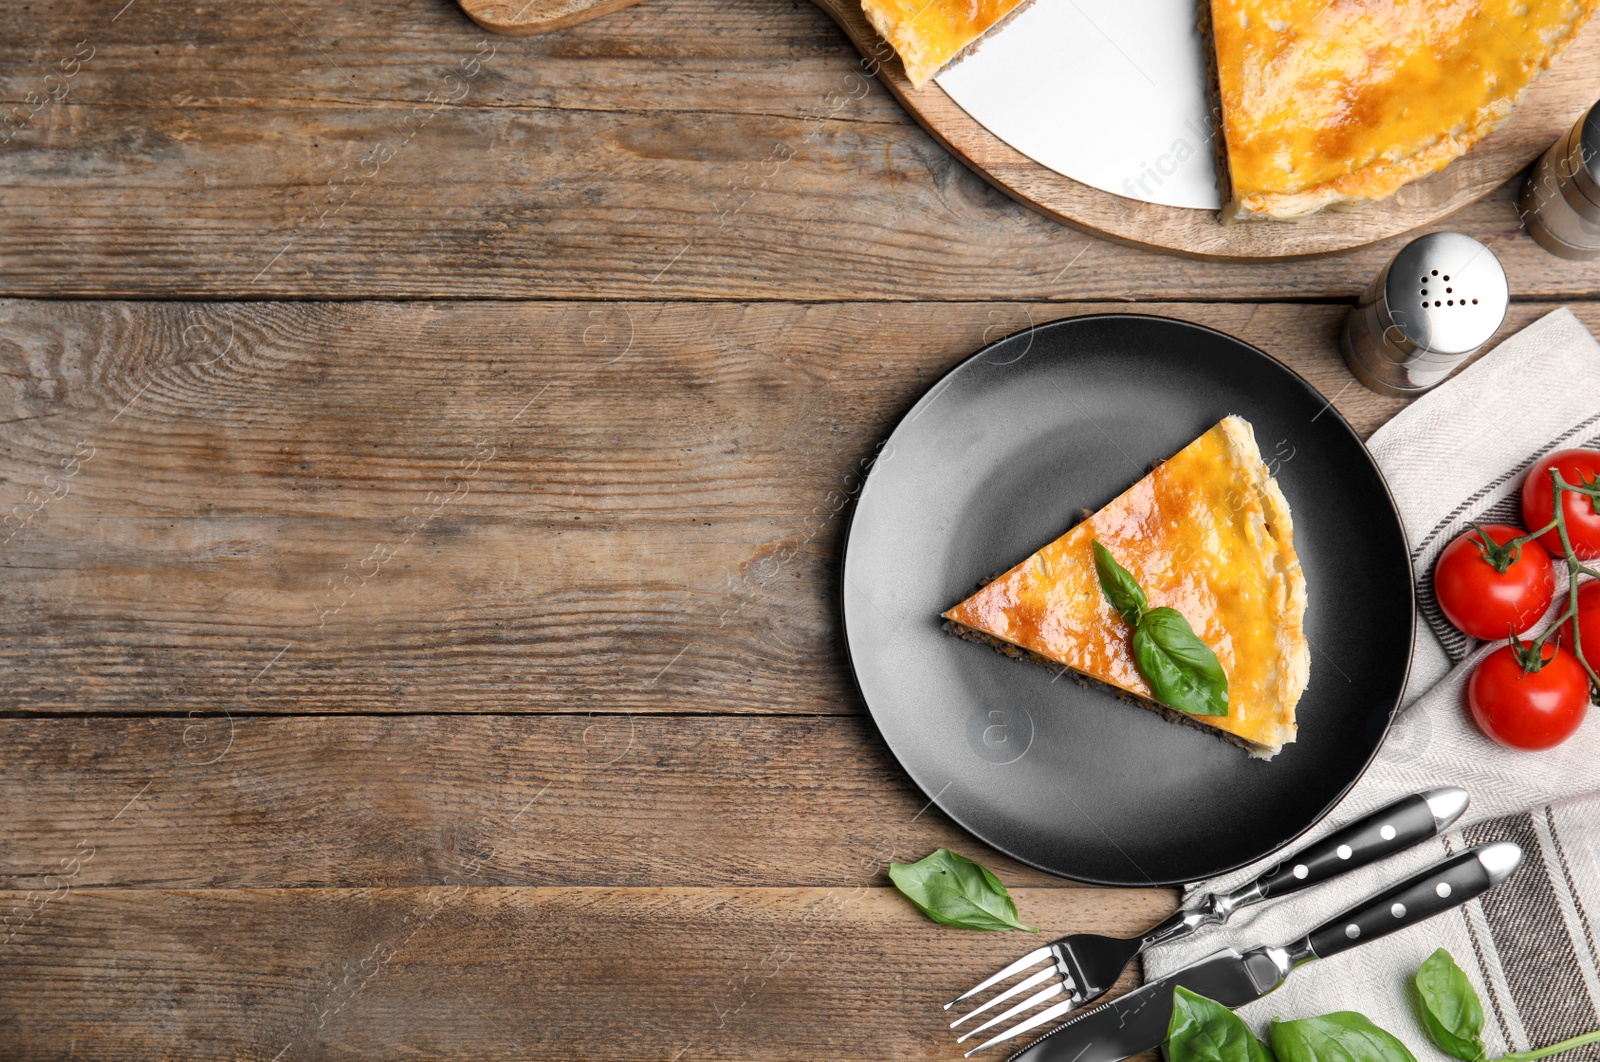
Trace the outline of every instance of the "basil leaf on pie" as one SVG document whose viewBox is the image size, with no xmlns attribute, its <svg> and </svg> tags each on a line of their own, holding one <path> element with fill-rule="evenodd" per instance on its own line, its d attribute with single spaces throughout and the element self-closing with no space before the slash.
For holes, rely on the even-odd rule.
<svg viewBox="0 0 1600 1062">
<path fill-rule="evenodd" d="M 1098 542 L 1093 542 L 1093 549 L 1096 571 L 1104 594 L 1113 607 L 1118 610 L 1129 625 L 1136 625 L 1148 605 L 1146 597 L 1131 574 L 1117 563 L 1110 551 Z"/>
<path fill-rule="evenodd" d="M 1188 621 L 1176 609 L 1161 607 L 1144 612 L 1133 634 L 1133 651 L 1137 666 L 1158 700 L 1170 707 L 1192 715 L 1223 716 L 1228 715 L 1228 682 L 1226 673 L 1216 655 L 1194 632 Z"/>
</svg>

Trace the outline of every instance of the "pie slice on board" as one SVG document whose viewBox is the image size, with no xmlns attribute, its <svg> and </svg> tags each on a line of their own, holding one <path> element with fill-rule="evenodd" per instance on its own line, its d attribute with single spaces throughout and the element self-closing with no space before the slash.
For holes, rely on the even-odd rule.
<svg viewBox="0 0 1600 1062">
<path fill-rule="evenodd" d="M 1506 118 L 1526 87 L 1575 37 L 1600 0 L 1217 0 L 1208 0 L 1209 30 L 1224 142 L 1218 156 L 1226 203 L 1222 219 L 1294 219 L 1327 207 L 1385 198 L 1408 182 L 1442 168 L 1483 139 Z"/>
<path fill-rule="evenodd" d="M 938 71 L 967 54 L 983 36 L 998 29 L 1011 17 L 1026 7 L 1030 0 L 862 0 L 863 10 L 876 31 L 894 47 L 914 88 L 919 88 Z"/>
<path fill-rule="evenodd" d="M 1307 589 L 1295 554 L 1290 508 L 1259 453 L 1250 423 L 1230 415 L 1146 476 L 1111 503 L 943 614 L 953 632 L 1018 657 L 1030 657 L 1053 667 L 1063 666 L 1103 683 L 1174 720 L 1212 730 L 1260 758 L 1270 758 L 1296 737 L 1295 707 L 1309 680 L 1309 646 L 1302 631 Z M 1177 609 L 1220 660 L 1229 678 L 1229 710 L 1226 716 L 1188 716 L 1159 703 L 1135 665 L 1129 628 L 1101 591 L 1091 550 L 1097 540 L 1130 572 L 1153 606 Z"/>
</svg>

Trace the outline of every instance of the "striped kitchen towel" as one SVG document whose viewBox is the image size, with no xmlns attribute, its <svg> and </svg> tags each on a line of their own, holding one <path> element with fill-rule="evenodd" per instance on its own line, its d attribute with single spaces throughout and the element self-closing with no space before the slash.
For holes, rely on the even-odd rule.
<svg viewBox="0 0 1600 1062">
<path fill-rule="evenodd" d="M 1447 947 L 1478 988 L 1487 1016 L 1484 1038 L 1491 1056 L 1543 1046 L 1600 1027 L 1600 708 L 1564 746 L 1541 753 L 1509 752 L 1480 735 L 1465 708 L 1465 682 L 1476 662 L 1499 646 L 1468 640 L 1442 619 L 1432 594 L 1431 573 L 1436 555 L 1473 520 L 1519 521 L 1518 494 L 1529 465 L 1552 450 L 1583 446 L 1600 449 L 1600 346 L 1571 313 L 1563 308 L 1532 324 L 1442 386 L 1410 405 L 1374 435 L 1368 444 L 1396 496 L 1411 541 L 1419 604 L 1417 646 L 1407 698 L 1376 761 L 1337 809 L 1298 843 L 1304 844 L 1403 795 L 1447 784 L 1465 787 L 1473 801 L 1458 831 L 1303 894 L 1241 912 L 1227 925 L 1147 954 L 1145 976 L 1155 979 L 1218 948 L 1287 943 L 1360 899 L 1465 847 L 1496 840 L 1515 840 L 1526 852 L 1523 866 L 1499 888 L 1460 909 L 1297 972 L 1280 990 L 1239 1011 L 1263 1033 L 1270 1018 L 1297 1018 L 1341 1010 L 1358 1010 L 1402 1038 L 1423 1061 L 1443 1058 L 1416 1022 L 1405 986 L 1421 962 L 1438 947 Z M 1228 890 L 1248 881 L 1277 860 L 1272 859 L 1193 888 Z M 1571 1062 L 1600 1062 L 1600 1044 L 1563 1056 Z"/>
</svg>

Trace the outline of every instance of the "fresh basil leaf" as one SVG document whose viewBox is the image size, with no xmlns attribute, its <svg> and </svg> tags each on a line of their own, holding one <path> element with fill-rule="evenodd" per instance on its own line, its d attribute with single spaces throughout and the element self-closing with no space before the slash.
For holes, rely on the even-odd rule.
<svg viewBox="0 0 1600 1062">
<path fill-rule="evenodd" d="M 1357 1012 L 1338 1012 L 1316 1017 L 1293 1021 L 1272 1020 L 1271 1029 L 1271 1045 L 1278 1062 L 1416 1062 L 1415 1058 L 1400 1040 Z"/>
<path fill-rule="evenodd" d="M 1107 548 L 1097 541 L 1092 543 L 1095 566 L 1102 589 L 1108 601 L 1123 617 L 1130 626 L 1136 626 L 1148 605 L 1147 598 L 1132 575 L 1117 562 Z"/>
<path fill-rule="evenodd" d="M 1475 988 L 1447 950 L 1440 948 L 1423 963 L 1413 979 L 1413 998 L 1419 1019 L 1430 1038 L 1442 1051 L 1464 1062 L 1478 1062 L 1486 1056 L 1486 1049 L 1481 1039 L 1485 1016 Z"/>
<path fill-rule="evenodd" d="M 1173 1010 L 1166 1047 L 1168 1062 L 1274 1062 L 1270 1052 L 1238 1016 L 1226 1006 L 1178 986 L 1174 989 Z"/>
<path fill-rule="evenodd" d="M 1215 653 L 1199 639 L 1181 613 L 1167 606 L 1145 611 L 1134 631 L 1133 651 L 1138 670 L 1150 686 L 1156 699 L 1169 707 L 1194 715 L 1207 716 L 1226 716 L 1229 712 L 1227 675 Z"/>
<path fill-rule="evenodd" d="M 1022 929 L 1033 933 L 1038 930 L 1020 923 L 1015 905 L 1004 886 L 986 867 L 941 847 L 920 861 L 911 864 L 889 863 L 888 873 L 893 884 L 930 918 L 943 924 L 964 928 L 987 930 Z"/>
</svg>

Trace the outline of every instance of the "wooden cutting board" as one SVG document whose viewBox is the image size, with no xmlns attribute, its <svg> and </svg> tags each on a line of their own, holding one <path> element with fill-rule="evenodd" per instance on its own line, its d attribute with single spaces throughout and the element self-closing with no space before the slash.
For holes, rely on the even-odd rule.
<svg viewBox="0 0 1600 1062">
<path fill-rule="evenodd" d="M 636 4 L 641 0 L 459 0 L 460 5 L 468 16 L 485 29 L 505 35 L 537 35 L 570 26 Z"/>
<path fill-rule="evenodd" d="M 872 29 L 856 0 L 812 0 L 838 23 L 862 55 L 864 68 L 875 75 L 930 134 L 977 173 L 1016 200 L 1069 226 L 1117 241 L 1199 259 L 1256 261 L 1337 253 L 1438 224 L 1451 213 L 1513 178 L 1568 129 L 1600 90 L 1592 71 L 1600 70 L 1600 31 L 1587 29 L 1551 68 L 1535 80 L 1505 125 L 1444 170 L 1403 187 L 1391 198 L 1350 210 L 1331 210 L 1294 222 L 1219 223 L 1213 211 L 1150 204 L 1109 193 L 1056 173 L 1010 147 L 963 111 L 934 81 L 913 90 L 891 48 Z M 525 35 L 548 32 L 634 4 L 640 0 L 458 0 L 468 15 L 482 27 L 498 33 Z"/>
</svg>

